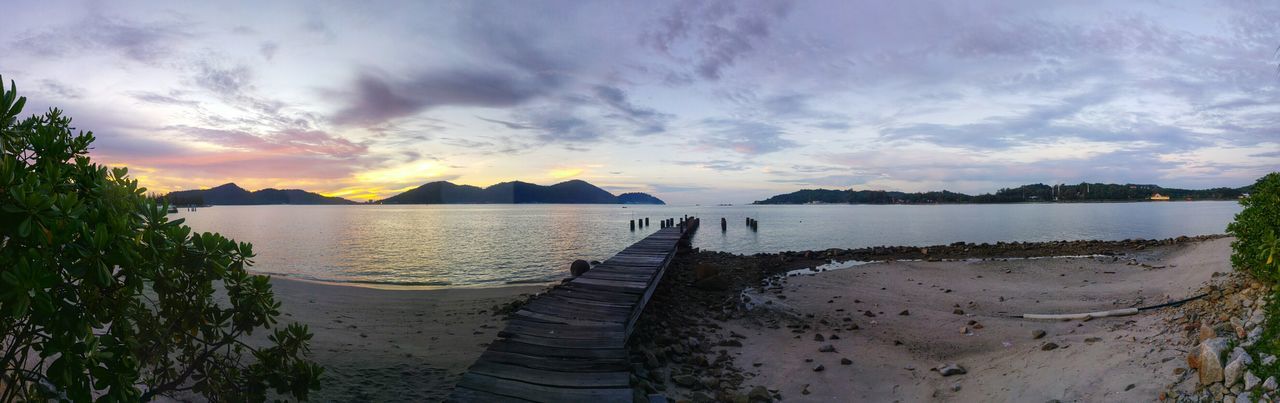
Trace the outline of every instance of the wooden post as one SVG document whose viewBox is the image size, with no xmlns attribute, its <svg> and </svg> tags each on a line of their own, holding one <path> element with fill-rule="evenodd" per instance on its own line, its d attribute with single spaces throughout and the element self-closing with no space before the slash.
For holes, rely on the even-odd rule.
<svg viewBox="0 0 1280 403">
<path fill-rule="evenodd" d="M 633 233 L 636 229 L 636 220 L 632 219 L 634 220 L 630 220 L 630 229 Z"/>
<path fill-rule="evenodd" d="M 727 232 L 727 219 L 723 217 L 722 216 L 721 222 L 722 232 Z"/>
<path fill-rule="evenodd" d="M 647 217 L 645 218 L 644 219 L 644 225 L 647 226 L 649 225 L 649 218 Z"/>
</svg>

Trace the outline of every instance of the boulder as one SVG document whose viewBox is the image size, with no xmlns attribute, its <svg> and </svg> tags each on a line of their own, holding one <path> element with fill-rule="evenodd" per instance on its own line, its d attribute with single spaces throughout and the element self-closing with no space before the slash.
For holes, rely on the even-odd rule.
<svg viewBox="0 0 1280 403">
<path fill-rule="evenodd" d="M 1263 381 L 1251 372 L 1246 372 L 1244 376 L 1244 390 L 1248 391 L 1252 390 L 1258 386 Z"/>
<path fill-rule="evenodd" d="M 1224 383 L 1227 387 L 1231 387 L 1241 380 L 1245 370 L 1247 369 L 1247 365 L 1252 363 L 1251 357 L 1246 353 L 1242 353 L 1238 354 L 1233 354 L 1233 357 L 1223 369 Z"/>
<path fill-rule="evenodd" d="M 579 276 L 586 273 L 591 267 L 590 263 L 584 260 L 576 260 L 572 262 L 570 267 L 571 275 L 575 277 Z"/>
<path fill-rule="evenodd" d="M 1262 384 L 1263 388 L 1268 391 L 1274 391 L 1278 388 L 1277 379 L 1273 376 L 1269 376 Z"/>
<path fill-rule="evenodd" d="M 1201 385 L 1209 385 L 1217 382 L 1221 382 L 1224 378 L 1224 370 L 1223 355 L 1228 345 L 1228 341 L 1224 338 L 1214 337 L 1203 341 L 1197 349 L 1198 354 L 1195 360 L 1198 364 L 1199 378 Z"/>
<path fill-rule="evenodd" d="M 758 403 L 760 402 L 769 403 L 773 401 L 773 397 L 764 386 L 755 386 L 748 394 L 749 400 L 753 403 Z"/>
</svg>

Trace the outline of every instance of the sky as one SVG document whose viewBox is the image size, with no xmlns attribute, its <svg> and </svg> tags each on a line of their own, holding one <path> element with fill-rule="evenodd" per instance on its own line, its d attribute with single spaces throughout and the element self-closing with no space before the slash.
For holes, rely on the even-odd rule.
<svg viewBox="0 0 1280 403">
<path fill-rule="evenodd" d="M 804 188 L 841 188 L 982 193 L 1029 183 L 1114 182 L 1194 188 L 1243 186 L 1280 167 L 1280 2 L 1270 1 L 687 1 L 111 2 L 17 1 L 6 3 L 0 31 L 0 76 L 15 81 L 32 114 L 56 106 L 98 137 L 91 155 L 96 162 L 128 168 L 152 192 L 211 187 L 232 181 L 246 188 L 300 188 L 361 201 L 384 198 L 434 180 L 481 186 L 514 180 L 545 184 L 580 178 L 616 193 L 643 190 L 675 204 L 742 203 Z"/>
</svg>

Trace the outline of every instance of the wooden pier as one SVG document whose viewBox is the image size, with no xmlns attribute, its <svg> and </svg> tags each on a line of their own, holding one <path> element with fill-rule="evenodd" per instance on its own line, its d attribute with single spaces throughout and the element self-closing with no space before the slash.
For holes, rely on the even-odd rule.
<svg viewBox="0 0 1280 403">
<path fill-rule="evenodd" d="M 546 292 L 517 311 L 497 338 L 463 376 L 448 400 L 452 402 L 629 402 L 633 399 L 630 381 L 631 370 L 626 345 L 635 324 L 681 244 L 687 242 L 699 225 L 698 218 L 689 217 L 676 225 L 664 227 L 579 276 Z"/>
</svg>

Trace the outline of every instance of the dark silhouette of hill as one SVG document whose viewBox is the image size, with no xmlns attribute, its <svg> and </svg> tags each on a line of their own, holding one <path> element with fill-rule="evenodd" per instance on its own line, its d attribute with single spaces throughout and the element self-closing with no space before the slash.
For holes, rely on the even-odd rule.
<svg viewBox="0 0 1280 403">
<path fill-rule="evenodd" d="M 574 204 L 617 204 L 621 203 L 640 204 L 666 204 L 657 198 L 644 194 L 628 194 L 625 199 L 582 180 L 572 180 L 547 186 L 518 181 L 500 183 L 484 188 L 467 185 L 458 185 L 445 181 L 431 182 L 380 201 L 385 204 L 520 204 L 543 203 Z"/>
<path fill-rule="evenodd" d="M 176 191 L 165 196 L 174 204 L 247 205 L 287 204 L 296 205 L 321 205 L 354 204 L 358 203 L 343 198 L 329 197 L 318 194 L 297 189 L 275 189 L 271 188 L 250 192 L 233 183 L 229 183 L 208 189 Z"/>
<path fill-rule="evenodd" d="M 1170 188 L 1147 184 L 1121 184 L 1082 183 L 1070 185 L 1056 185 L 1034 184 L 1011 188 L 1000 189 L 993 194 L 970 195 L 943 190 L 939 191 L 908 193 L 904 192 L 876 190 L 853 190 L 807 189 L 771 197 L 752 204 L 807 204 L 814 203 L 837 204 L 921 204 L 944 203 L 1009 203 L 1034 202 L 1146 201 L 1156 194 L 1168 196 L 1170 200 L 1233 200 L 1250 191 L 1251 186 L 1236 188 L 1217 188 L 1197 190 Z"/>
</svg>

